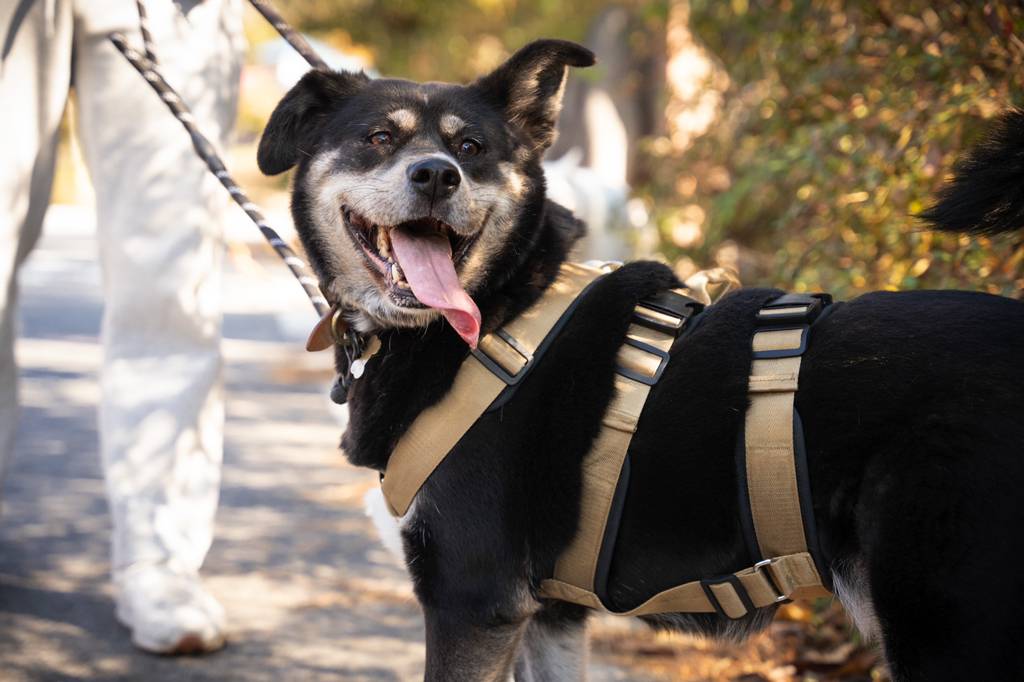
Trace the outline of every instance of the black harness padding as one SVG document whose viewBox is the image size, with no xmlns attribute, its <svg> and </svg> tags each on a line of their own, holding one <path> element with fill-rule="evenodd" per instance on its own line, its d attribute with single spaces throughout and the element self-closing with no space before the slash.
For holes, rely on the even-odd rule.
<svg viewBox="0 0 1024 682">
<path fill-rule="evenodd" d="M 489 357 L 477 348 L 471 351 L 489 370 L 504 381 L 507 385 L 495 400 L 490 404 L 485 413 L 489 413 L 498 410 L 511 400 L 520 384 L 535 366 L 539 365 L 545 353 L 549 349 L 572 316 L 581 301 L 585 299 L 596 284 L 605 278 L 606 274 L 591 281 L 569 305 L 527 363 L 517 375 L 511 376 Z"/>
<path fill-rule="evenodd" d="M 776 329 L 810 326 L 829 312 L 831 297 L 815 294 L 813 312 L 798 319 L 780 318 L 770 321 L 756 321 L 758 311 L 767 306 L 807 305 L 810 296 L 785 294 L 770 290 L 746 289 L 731 295 L 692 318 L 671 349 L 672 358 L 665 377 L 653 388 L 623 465 L 604 533 L 593 590 L 611 612 L 629 611 L 661 591 L 690 580 L 706 577 L 707 547 L 696 537 L 695 526 L 714 527 L 738 507 L 741 531 L 739 550 L 729 571 L 762 561 L 755 536 L 745 478 L 743 408 L 747 403 L 747 381 L 753 356 L 751 337 L 769 324 Z M 794 415 L 794 443 L 800 500 L 808 551 L 824 581 L 831 579 L 817 537 L 803 435 L 798 416 Z M 721 466 L 726 461 L 740 500 L 726 503 L 718 499 L 718 508 L 701 510 L 701 495 L 713 495 L 724 472 Z M 702 482 L 684 472 L 705 472 L 714 479 Z M 675 538 L 671 534 L 672 517 L 681 530 Z M 722 438 L 723 430 L 731 430 L 731 437 Z"/>
</svg>

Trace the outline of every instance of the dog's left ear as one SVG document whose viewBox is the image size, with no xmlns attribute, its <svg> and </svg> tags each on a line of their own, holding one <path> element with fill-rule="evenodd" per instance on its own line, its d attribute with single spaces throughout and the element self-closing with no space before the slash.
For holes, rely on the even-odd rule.
<svg viewBox="0 0 1024 682">
<path fill-rule="evenodd" d="M 595 63 L 594 53 L 575 43 L 562 40 L 546 39 L 532 42 L 522 48 L 493 72 L 477 81 L 475 85 L 489 100 L 499 106 L 513 123 L 522 127 L 540 150 L 546 149 L 554 140 L 556 123 L 561 107 L 562 96 L 569 66 L 588 67 Z"/>
</svg>

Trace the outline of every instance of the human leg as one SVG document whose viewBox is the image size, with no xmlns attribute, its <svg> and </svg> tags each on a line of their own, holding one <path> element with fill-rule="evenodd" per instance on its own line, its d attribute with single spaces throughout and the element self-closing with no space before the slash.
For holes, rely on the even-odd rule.
<svg viewBox="0 0 1024 682">
<path fill-rule="evenodd" d="M 149 650 L 168 652 L 217 648 L 223 641 L 224 613 L 198 582 L 199 569 L 210 546 L 220 479 L 223 421 L 220 345 L 220 295 L 221 225 L 227 201 L 222 189 L 193 152 L 187 135 L 148 86 L 107 41 L 108 32 L 119 29 L 140 45 L 134 3 L 88 1 L 77 9 L 75 89 L 80 105 L 82 146 L 96 190 L 104 295 L 102 398 L 100 413 L 101 448 L 114 527 L 112 556 L 119 615 L 132 629 L 135 643 Z M 240 6 L 237 0 L 208 0 L 202 3 L 148 0 L 146 4 L 161 70 L 193 110 L 199 125 L 211 139 L 225 142 L 234 119 L 240 62 Z"/>
<path fill-rule="evenodd" d="M 17 270 L 38 239 L 51 191 L 60 120 L 65 106 L 70 81 L 72 21 L 69 2 L 44 3 L 19 0 L 0 4 L 0 38 L 3 50 L 0 56 L 0 138 L 4 161 L 0 166 L 0 485 L 12 454 L 17 418 L 17 371 L 14 354 Z"/>
</svg>

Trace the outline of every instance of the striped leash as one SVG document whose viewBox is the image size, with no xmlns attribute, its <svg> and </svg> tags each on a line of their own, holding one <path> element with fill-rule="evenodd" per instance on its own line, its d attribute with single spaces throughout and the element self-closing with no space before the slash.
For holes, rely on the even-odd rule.
<svg viewBox="0 0 1024 682">
<path fill-rule="evenodd" d="M 144 55 L 127 44 L 125 36 L 119 33 L 114 33 L 109 36 L 114 45 L 146 80 L 190 135 L 195 151 L 230 194 L 232 198 L 255 224 L 301 284 L 319 316 L 326 314 L 330 306 L 320 291 L 317 281 L 306 264 L 267 222 L 263 214 L 232 178 L 211 142 L 201 133 L 190 110 L 178 94 L 157 71 L 155 65 Z"/>
<path fill-rule="evenodd" d="M 328 65 L 315 51 L 305 38 L 298 32 L 294 30 L 272 6 L 267 0 L 250 0 L 250 3 L 277 31 L 307 62 L 313 69 L 322 70 L 331 70 Z"/>
<path fill-rule="evenodd" d="M 231 176 L 212 143 L 201 133 L 190 110 L 180 96 L 166 81 L 157 69 L 157 60 L 143 0 L 136 0 L 145 55 L 130 46 L 122 33 L 112 33 L 109 38 L 117 49 L 143 77 L 189 134 L 197 154 L 226 189 L 232 198 L 258 227 L 263 235 L 289 268 L 305 291 L 318 315 L 323 319 L 332 313 L 333 309 L 320 290 L 316 279 L 305 262 L 300 258 L 268 223 L 256 204 L 252 202 Z M 329 66 L 316 53 L 306 40 L 287 23 L 266 0 L 249 0 L 260 13 L 314 69 L 329 70 Z M 349 328 L 341 339 L 336 339 L 346 357 L 348 368 L 363 354 L 366 342 L 360 334 Z M 339 373 L 338 385 L 331 392 L 336 402 L 342 403 L 353 378 L 350 370 Z"/>
</svg>

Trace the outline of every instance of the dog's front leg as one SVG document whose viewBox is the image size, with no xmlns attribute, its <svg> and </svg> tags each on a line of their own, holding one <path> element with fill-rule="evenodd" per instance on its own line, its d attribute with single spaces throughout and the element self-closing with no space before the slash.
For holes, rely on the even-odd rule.
<svg viewBox="0 0 1024 682">
<path fill-rule="evenodd" d="M 576 605 L 552 601 L 532 617 L 526 629 L 521 649 L 515 668 L 515 682 L 563 682 L 582 681 L 587 679 L 588 645 L 586 627 L 587 609 Z"/>
<path fill-rule="evenodd" d="M 510 679 L 517 652 L 527 621 L 515 622 L 487 623 L 467 611 L 430 608 L 425 606 L 426 640 L 426 661 L 425 682 L 505 682 Z"/>
</svg>

